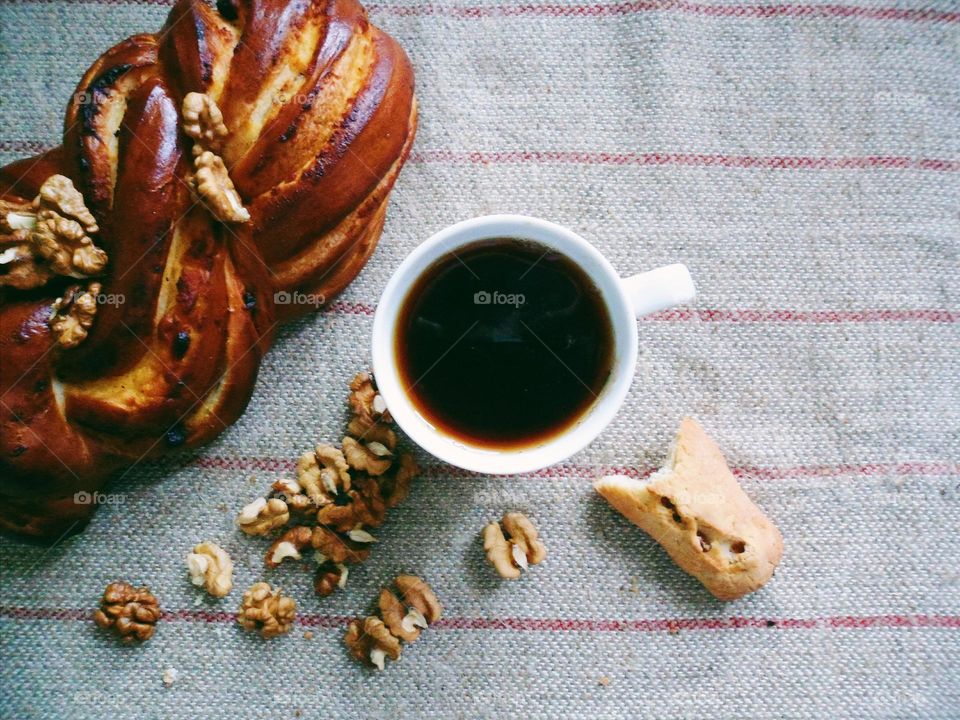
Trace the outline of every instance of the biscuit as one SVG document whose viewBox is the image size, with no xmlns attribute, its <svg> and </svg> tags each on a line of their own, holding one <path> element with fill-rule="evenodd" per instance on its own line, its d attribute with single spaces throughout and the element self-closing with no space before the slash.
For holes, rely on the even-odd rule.
<svg viewBox="0 0 960 720">
<path fill-rule="evenodd" d="M 595 481 L 594 487 L 615 509 L 657 541 L 683 570 L 695 577 L 719 600 L 734 600 L 760 588 L 771 578 L 782 556 L 782 536 L 771 520 L 755 505 L 738 484 L 718 446 L 695 420 L 687 417 L 682 421 L 665 467 L 645 480 L 619 475 L 608 476 Z"/>
</svg>

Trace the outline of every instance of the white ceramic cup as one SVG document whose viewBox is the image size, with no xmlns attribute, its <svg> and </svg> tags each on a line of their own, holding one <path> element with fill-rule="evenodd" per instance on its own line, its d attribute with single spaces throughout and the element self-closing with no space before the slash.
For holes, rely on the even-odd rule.
<svg viewBox="0 0 960 720">
<path fill-rule="evenodd" d="M 414 442 L 437 458 L 464 469 L 486 474 L 514 474 L 536 470 L 561 462 L 589 444 L 611 422 L 626 397 L 633 378 L 638 354 L 637 317 L 692 301 L 696 291 L 687 267 L 679 263 L 622 279 L 607 260 L 593 245 L 567 228 L 547 221 L 519 215 L 491 215 L 466 220 L 437 232 L 405 258 L 386 285 L 376 310 L 372 338 L 372 363 L 378 387 L 393 418 Z M 605 303 L 612 323 L 614 354 L 611 374 L 597 398 L 570 427 L 536 445 L 512 449 L 496 449 L 469 445 L 433 425 L 410 400 L 399 371 L 395 353 L 395 339 L 399 315 L 408 293 L 425 271 L 442 258 L 480 240 L 499 238 L 530 240 L 553 249 L 575 262 L 593 280 Z"/>
</svg>

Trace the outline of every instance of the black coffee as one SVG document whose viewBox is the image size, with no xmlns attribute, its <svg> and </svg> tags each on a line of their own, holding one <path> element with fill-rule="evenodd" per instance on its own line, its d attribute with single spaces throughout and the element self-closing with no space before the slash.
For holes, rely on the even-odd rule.
<svg viewBox="0 0 960 720">
<path fill-rule="evenodd" d="M 581 269 L 564 256 L 539 244 L 513 239 L 482 240 L 438 261 L 420 277 L 403 302 L 395 342 L 395 351 L 405 389 L 419 411 L 436 427 L 470 445 L 501 448 L 513 448 L 537 444 L 573 424 L 600 394 L 612 369 L 613 347 L 611 320 L 597 288 Z"/>
</svg>

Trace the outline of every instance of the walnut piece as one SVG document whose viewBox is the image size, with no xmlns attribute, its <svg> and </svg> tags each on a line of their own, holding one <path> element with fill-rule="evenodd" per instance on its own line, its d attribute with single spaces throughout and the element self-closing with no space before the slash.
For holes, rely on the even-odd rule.
<svg viewBox="0 0 960 720">
<path fill-rule="evenodd" d="M 200 198 L 211 213 L 221 222 L 244 223 L 250 221 L 250 215 L 237 192 L 221 157 L 206 149 L 194 158 L 194 185 Z"/>
<path fill-rule="evenodd" d="M 314 588 L 318 595 L 322 597 L 326 597 L 334 592 L 338 589 L 345 589 L 349 572 L 347 566 L 341 563 L 340 564 L 319 558 L 321 562 L 316 572 L 314 580 Z"/>
<path fill-rule="evenodd" d="M 98 232 L 99 228 L 94 217 L 85 204 L 82 194 L 77 190 L 70 179 L 63 175 L 55 174 L 46 179 L 39 189 L 39 193 L 33 202 L 33 207 L 40 214 L 44 210 L 49 210 L 65 218 L 72 218 L 80 224 L 85 232 L 91 234 Z"/>
<path fill-rule="evenodd" d="M 285 502 L 277 498 L 266 499 L 261 497 L 246 505 L 237 516 L 237 523 L 241 530 L 248 535 L 259 536 L 266 535 L 274 529 L 285 525 L 289 519 L 289 511 Z"/>
<path fill-rule="evenodd" d="M 0 287 L 5 286 L 23 290 L 41 287 L 54 277 L 52 269 L 34 253 L 29 230 L 18 229 L 8 233 L 0 234 Z"/>
<path fill-rule="evenodd" d="M 401 647 L 399 639 L 392 635 L 380 619 L 374 616 L 369 616 L 362 621 L 354 619 L 350 622 L 344 640 L 352 656 L 361 661 L 383 670 L 385 665 L 385 658 L 389 657 L 394 660 L 398 660 L 401 653 Z"/>
<path fill-rule="evenodd" d="M 411 482 L 419 474 L 420 469 L 414 457 L 404 452 L 399 457 L 392 473 L 380 475 L 380 489 L 387 508 L 395 507 L 405 500 L 409 493 Z"/>
<path fill-rule="evenodd" d="M 372 376 L 368 373 L 362 371 L 354 377 L 349 386 L 351 391 L 349 398 L 349 404 L 356 418 L 367 426 L 377 423 L 389 423 L 393 421 L 383 398 L 378 392 Z"/>
<path fill-rule="evenodd" d="M 182 128 L 185 134 L 193 139 L 194 171 L 193 185 L 199 198 L 213 215 L 221 222 L 243 223 L 250 221 L 250 214 L 243 204 L 220 154 L 223 140 L 228 134 L 228 129 L 224 123 L 222 114 L 215 101 L 206 94 L 191 92 L 186 95 L 181 106 Z"/>
<path fill-rule="evenodd" d="M 334 503 L 342 493 L 351 490 L 351 479 L 347 462 L 342 452 L 331 445 L 318 444 L 313 452 L 306 452 L 299 458 L 296 469 L 297 481 L 311 501 L 319 507 Z"/>
<path fill-rule="evenodd" d="M 267 582 L 257 582 L 245 592 L 237 616 L 238 623 L 248 631 L 257 630 L 266 640 L 289 632 L 292 627 L 296 611 L 296 605 L 293 599 L 282 594 L 281 590 L 274 590 Z"/>
<path fill-rule="evenodd" d="M 290 529 L 286 532 L 271 545 L 265 556 L 265 563 L 267 567 L 274 568 L 288 558 L 301 559 L 301 550 L 310 546 L 313 532 L 308 526 L 298 526 Z"/>
<path fill-rule="evenodd" d="M 86 338 L 94 320 L 97 310 L 97 298 L 101 291 L 100 283 L 93 282 L 84 290 L 78 285 L 69 286 L 62 296 L 53 303 L 48 323 L 59 345 L 66 350 L 75 347 Z"/>
<path fill-rule="evenodd" d="M 185 134 L 195 141 L 193 152 L 196 156 L 206 149 L 219 153 L 222 148 L 222 141 L 228 134 L 228 130 L 224 122 L 222 114 L 215 101 L 206 94 L 195 92 L 190 92 L 184 97 L 181 110 L 182 118 L 182 128 Z"/>
<path fill-rule="evenodd" d="M 109 584 L 105 589 L 99 608 L 93 615 L 94 622 L 103 629 L 112 629 L 124 643 L 149 640 L 155 632 L 155 626 L 160 617 L 161 613 L 157 600 L 147 587 L 135 588 L 126 582 L 118 581 Z"/>
<path fill-rule="evenodd" d="M 487 523 L 482 532 L 483 544 L 487 559 L 494 567 L 500 576 L 507 579 L 515 579 L 519 577 L 522 569 L 527 570 L 529 566 L 538 564 L 546 558 L 546 548 L 539 538 L 536 528 L 522 513 L 510 512 L 504 515 L 502 521 L 503 530 L 497 522 Z M 509 537 L 505 537 L 503 529 Z"/>
<path fill-rule="evenodd" d="M 187 555 L 186 562 L 192 583 L 197 586 L 203 586 L 212 596 L 222 598 L 229 594 L 233 586 L 233 563 L 228 553 L 216 543 L 208 541 L 196 545 L 191 553 Z"/>
<path fill-rule="evenodd" d="M 341 532 L 348 532 L 360 525 L 379 527 L 385 518 L 386 506 L 375 478 L 359 477 L 351 482 L 351 489 L 335 503 L 326 505 L 320 508 L 317 514 L 317 521 L 321 524 L 329 526 Z"/>
<path fill-rule="evenodd" d="M 300 484 L 294 480 L 286 478 L 282 478 L 275 481 L 271 486 L 271 491 L 268 499 L 273 498 L 277 498 L 285 502 L 291 514 L 303 515 L 317 510 L 315 506 L 308 496 L 304 494 Z"/>
<path fill-rule="evenodd" d="M 384 621 L 394 635 L 408 642 L 412 642 L 418 638 L 421 630 L 440 618 L 442 614 L 442 607 L 430 587 L 421 579 L 415 576 L 401 575 L 394 582 L 400 595 L 399 599 L 390 589 L 382 589 L 379 601 L 379 609 Z"/>
<path fill-rule="evenodd" d="M 41 210 L 37 217 L 37 222 L 31 238 L 33 249 L 37 256 L 46 262 L 56 275 L 83 278 L 96 276 L 103 272 L 108 260 L 107 254 L 95 245 L 78 222 L 70 218 L 63 217 L 50 210 Z"/>
<path fill-rule="evenodd" d="M 373 441 L 362 443 L 347 435 L 342 441 L 343 453 L 350 468 L 376 476 L 381 475 L 391 468 L 393 461 L 393 454 L 392 449 L 377 441 Z"/>
<path fill-rule="evenodd" d="M 330 561 L 336 564 L 358 564 L 366 560 L 369 555 L 369 541 L 355 540 L 354 537 L 359 537 L 356 529 L 346 534 L 342 535 L 323 525 L 318 525 L 312 530 L 311 544 L 315 551 L 315 559 L 320 563 Z"/>
<path fill-rule="evenodd" d="M 356 619 L 349 624 L 344 640 L 350 654 L 359 661 L 383 671 L 386 657 L 398 660 L 401 653 L 401 641 L 412 642 L 418 638 L 422 629 L 440 619 L 443 609 L 430 587 L 421 579 L 415 576 L 402 575 L 395 578 L 396 594 L 387 588 L 382 589 L 378 603 L 379 615 L 371 615 L 362 620 Z"/>
</svg>

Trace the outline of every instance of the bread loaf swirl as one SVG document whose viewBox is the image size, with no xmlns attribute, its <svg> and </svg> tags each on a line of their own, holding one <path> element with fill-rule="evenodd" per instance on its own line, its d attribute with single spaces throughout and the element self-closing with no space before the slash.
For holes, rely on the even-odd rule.
<svg viewBox="0 0 960 720">
<path fill-rule="evenodd" d="M 382 228 L 388 195 L 412 144 L 417 120 L 412 68 L 399 44 L 371 24 L 356 0 L 220 0 L 216 10 L 200 0 L 179 0 L 160 33 L 131 36 L 102 55 L 84 75 L 67 110 L 62 147 L 0 169 L 3 207 L 26 206 L 52 174 L 70 177 L 100 227 L 95 240 L 110 259 L 99 281 L 102 302 L 87 337 L 71 350 L 59 346 L 48 322 L 53 304 L 73 278 L 55 278 L 34 290 L 3 286 L 0 267 L 0 528 L 48 538 L 82 526 L 95 504 L 75 501 L 75 493 L 96 491 L 110 477 L 146 457 L 208 441 L 239 417 L 251 394 L 261 358 L 277 324 L 317 308 L 317 304 L 274 302 L 296 295 L 329 300 L 355 277 L 374 249 Z M 196 156 L 213 144 L 250 220 L 222 223 L 198 193 Z M 183 102 L 191 92 L 205 95 L 222 112 L 225 136 L 196 140 L 184 130 Z"/>
</svg>

